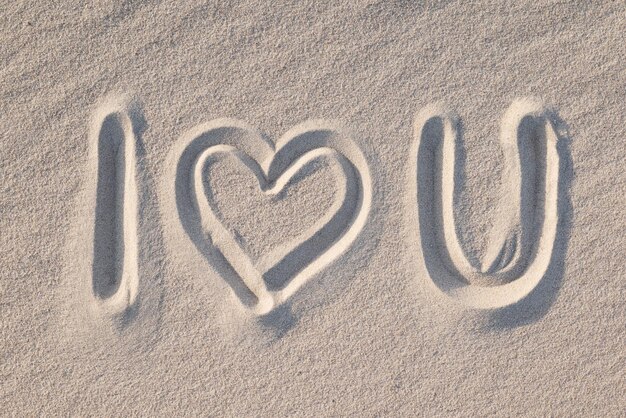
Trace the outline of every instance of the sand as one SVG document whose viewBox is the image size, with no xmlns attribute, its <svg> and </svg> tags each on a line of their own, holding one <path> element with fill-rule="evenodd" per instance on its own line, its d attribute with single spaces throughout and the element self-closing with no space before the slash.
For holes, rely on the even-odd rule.
<svg viewBox="0 0 626 418">
<path fill-rule="evenodd" d="M 230 4 L 104 1 L 99 3 L 5 2 L 0 6 L 1 107 L 0 288 L 0 416 L 623 416 L 626 406 L 626 175 L 623 168 L 626 157 L 626 10 L 622 2 L 445 2 L 265 2 L 260 0 Z"/>
</svg>

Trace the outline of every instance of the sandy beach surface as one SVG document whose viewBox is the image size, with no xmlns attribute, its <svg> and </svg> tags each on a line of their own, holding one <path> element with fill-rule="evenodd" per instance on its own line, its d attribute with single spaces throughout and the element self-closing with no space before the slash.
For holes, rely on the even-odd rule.
<svg viewBox="0 0 626 418">
<path fill-rule="evenodd" d="M 623 1 L 488 1 L 208 2 L 190 1 L 2 2 L 0 10 L 0 416 L 443 416 L 545 416 L 618 417 L 626 414 L 626 7 Z"/>
</svg>

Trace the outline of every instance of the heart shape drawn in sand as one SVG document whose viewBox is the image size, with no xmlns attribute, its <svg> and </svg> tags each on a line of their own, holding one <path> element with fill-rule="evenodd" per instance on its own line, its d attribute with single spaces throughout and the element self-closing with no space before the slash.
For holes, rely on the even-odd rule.
<svg viewBox="0 0 626 418">
<path fill-rule="evenodd" d="M 316 120 L 303 123 L 290 130 L 278 140 L 275 146 L 257 130 L 244 122 L 232 119 L 220 119 L 195 127 L 183 136 L 175 153 L 179 156 L 176 166 L 176 208 L 183 228 L 194 244 L 227 282 L 244 306 L 259 314 L 266 313 L 286 300 L 309 279 L 348 250 L 365 224 L 371 205 L 371 180 L 366 159 L 345 131 L 326 121 Z M 258 260 L 253 260 L 220 218 L 210 188 L 204 180 L 208 166 L 225 157 L 234 157 L 252 172 L 257 179 L 261 190 L 267 195 L 275 195 L 287 187 L 294 176 L 301 174 L 307 165 L 321 158 L 330 159 L 335 167 L 334 174 L 338 180 L 342 198 L 319 221 L 296 237 L 270 251 Z"/>
</svg>

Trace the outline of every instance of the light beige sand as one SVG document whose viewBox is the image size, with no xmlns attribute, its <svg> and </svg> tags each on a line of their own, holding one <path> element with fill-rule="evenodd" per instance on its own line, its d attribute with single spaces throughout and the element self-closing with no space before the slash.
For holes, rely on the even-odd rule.
<svg viewBox="0 0 626 418">
<path fill-rule="evenodd" d="M 623 2 L 517 2 L 474 5 L 458 2 L 347 2 L 333 5 L 255 1 L 227 4 L 104 1 L 97 5 L 5 2 L 0 6 L 1 117 L 0 278 L 0 405 L 5 416 L 622 416 L 626 410 L 626 174 L 626 9 Z"/>
</svg>

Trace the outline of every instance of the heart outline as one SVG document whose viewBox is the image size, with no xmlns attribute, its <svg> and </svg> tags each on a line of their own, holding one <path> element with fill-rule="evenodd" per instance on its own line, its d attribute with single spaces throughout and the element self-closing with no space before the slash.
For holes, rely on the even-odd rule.
<svg viewBox="0 0 626 418">
<path fill-rule="evenodd" d="M 244 122 L 229 118 L 222 118 L 196 126 L 182 136 L 174 152 L 177 157 L 174 186 L 176 210 L 184 230 L 195 245 L 230 286 L 244 306 L 258 314 L 265 314 L 281 304 L 297 291 L 302 285 L 346 252 L 364 227 L 370 211 L 372 196 L 372 184 L 367 161 L 346 130 L 329 121 L 313 120 L 299 124 L 280 137 L 274 145 L 256 129 Z M 216 224 L 202 225 L 202 218 L 198 206 L 198 197 L 194 178 L 203 153 L 215 146 L 229 146 L 250 157 L 260 168 L 268 182 L 279 178 L 299 160 L 315 150 L 326 149 L 342 157 L 338 160 L 344 168 L 347 163 L 353 170 L 358 189 L 356 202 L 349 222 L 336 238 L 308 262 L 303 264 L 293 276 L 285 280 L 287 284 L 277 291 L 269 290 L 257 271 L 236 261 L 237 267 L 232 265 L 233 254 L 224 254 L 224 239 L 228 240 L 227 235 L 213 233 L 210 241 L 200 235 L 204 225 L 213 228 Z M 216 236 L 219 242 L 213 241 Z"/>
</svg>

